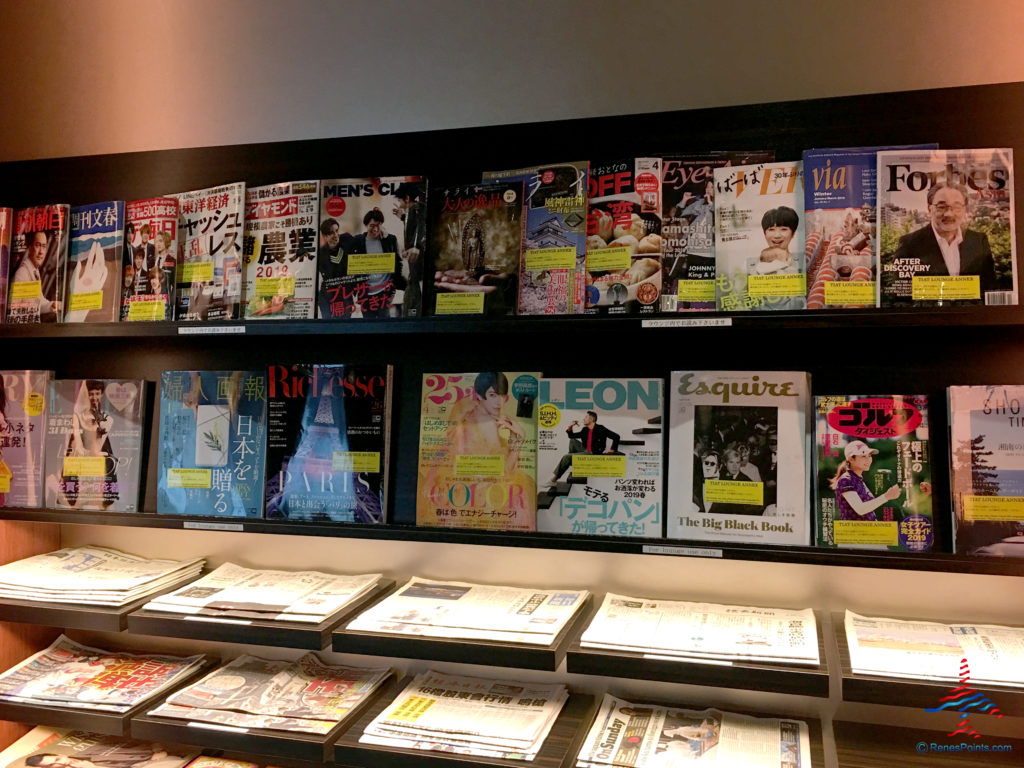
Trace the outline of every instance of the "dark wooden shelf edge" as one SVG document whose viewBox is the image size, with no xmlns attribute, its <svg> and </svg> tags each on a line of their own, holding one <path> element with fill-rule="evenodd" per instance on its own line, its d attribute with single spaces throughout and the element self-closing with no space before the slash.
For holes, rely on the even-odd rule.
<svg viewBox="0 0 1024 768">
<path fill-rule="evenodd" d="M 1004 737 L 983 736 L 978 739 L 965 739 L 961 736 L 950 737 L 943 731 L 899 727 L 841 721 L 832 721 L 838 768 L 986 768 L 993 765 L 1021 765 L 1024 748 L 1024 740 Z M 965 744 L 966 748 L 959 751 L 932 751 L 932 743 L 942 747 Z M 1011 750 L 989 751 L 980 748 L 1009 745 Z"/>
</svg>

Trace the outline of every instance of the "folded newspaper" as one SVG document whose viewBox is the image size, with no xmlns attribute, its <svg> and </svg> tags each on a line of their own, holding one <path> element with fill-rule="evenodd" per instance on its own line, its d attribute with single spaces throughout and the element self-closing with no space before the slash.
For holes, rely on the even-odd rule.
<svg viewBox="0 0 1024 768">
<path fill-rule="evenodd" d="M 490 640 L 538 645 L 551 645 L 556 637 L 586 602 L 589 592 L 582 590 L 549 590 L 483 585 L 459 582 L 442 582 L 413 578 L 394 593 L 362 613 L 345 627 L 350 630 L 448 638 Z"/>
<path fill-rule="evenodd" d="M 365 728 L 359 743 L 411 749 L 439 751 L 481 757 L 527 760 L 535 759 L 568 697 L 566 686 L 555 684 L 539 684 L 450 675 L 429 671 L 416 676 L 396 698 Z"/>
<path fill-rule="evenodd" d="M 681 659 L 773 662 L 816 665 L 820 663 L 816 620 L 812 609 L 792 610 L 638 598 L 609 593 L 580 639 L 581 647 L 632 652 L 648 655 L 677 657 Z"/>
<path fill-rule="evenodd" d="M 184 768 L 200 752 L 198 748 L 165 745 L 115 736 L 100 735 L 79 731 L 57 731 L 37 727 L 3 754 L 3 759 L 0 763 L 5 768 L 32 768 L 38 766 L 51 766 L 55 768 Z"/>
<path fill-rule="evenodd" d="M 17 561 L 0 566 L 0 598 L 119 607 L 199 576 L 205 561 L 199 558 L 184 561 L 152 560 L 102 547 L 86 546 L 66 548 Z"/>
<path fill-rule="evenodd" d="M 309 653 L 294 662 L 264 659 L 243 655 L 191 685 L 175 693 L 148 714 L 236 727 L 326 734 L 388 678 L 392 670 L 385 668 L 368 669 L 325 664 L 316 654 Z"/>
<path fill-rule="evenodd" d="M 180 589 L 158 597 L 146 604 L 145 609 L 206 617 L 318 623 L 356 601 L 374 588 L 382 578 L 382 574 L 343 575 L 309 571 L 254 570 L 226 562 L 212 572 Z"/>
<path fill-rule="evenodd" d="M 102 650 L 82 645 L 62 635 L 50 646 L 0 675 L 0 700 L 49 706 L 83 708 L 100 711 L 123 712 L 154 697 L 185 678 L 203 663 L 204 655 L 181 657 L 159 655 L 142 655 Z"/>
<path fill-rule="evenodd" d="M 710 709 L 696 711 L 645 704 L 634 704 L 607 694 L 579 754 L 576 765 L 580 768 L 668 768 L 693 764 L 751 768 L 811 768 L 809 731 L 806 723 L 797 720 L 758 718 Z"/>
<path fill-rule="evenodd" d="M 956 682 L 960 677 L 962 660 L 967 659 L 970 680 L 975 683 L 989 683 L 1024 688 L 1024 628 L 977 624 L 952 624 L 865 617 L 846 610 L 845 629 L 853 673 Z"/>
</svg>

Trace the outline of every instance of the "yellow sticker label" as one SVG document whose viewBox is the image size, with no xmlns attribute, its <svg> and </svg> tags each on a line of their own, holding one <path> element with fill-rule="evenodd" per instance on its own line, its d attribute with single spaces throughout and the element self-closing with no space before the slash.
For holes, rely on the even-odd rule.
<svg viewBox="0 0 1024 768">
<path fill-rule="evenodd" d="M 479 292 L 458 292 L 456 293 L 440 293 L 436 294 L 435 314 L 439 315 L 452 314 L 484 314 L 484 294 Z"/>
<path fill-rule="evenodd" d="M 525 270 L 568 269 L 575 269 L 576 263 L 576 249 L 571 247 L 551 247 L 553 248 L 530 249 L 525 252 L 524 259 Z"/>
<path fill-rule="evenodd" d="M 37 392 L 30 392 L 26 397 L 23 403 L 23 408 L 26 414 L 30 416 L 37 416 L 42 414 L 45 408 L 46 401 L 44 394 Z"/>
<path fill-rule="evenodd" d="M 964 518 L 969 521 L 1014 522 L 1024 520 L 1024 497 L 1014 496 L 997 497 L 993 496 L 963 495 L 963 502 Z"/>
<path fill-rule="evenodd" d="M 538 410 L 538 423 L 541 428 L 550 429 L 554 428 L 560 423 L 561 411 L 556 405 L 549 403 L 545 403 L 540 406 Z"/>
<path fill-rule="evenodd" d="M 42 294 L 41 281 L 26 281 L 24 282 L 16 282 L 12 283 L 10 297 L 12 301 L 36 299 L 40 298 Z"/>
<path fill-rule="evenodd" d="M 214 263 L 211 261 L 199 262 L 184 263 L 180 265 L 180 275 L 179 282 L 185 283 L 202 282 L 210 282 L 214 280 Z"/>
<path fill-rule="evenodd" d="M 572 454 L 572 472 L 574 477 L 626 477 L 626 455 L 594 455 L 582 453 Z"/>
<path fill-rule="evenodd" d="M 711 302 L 715 301 L 715 280 L 708 280 L 680 279 L 677 286 L 677 299 L 680 301 L 688 301 Z"/>
<path fill-rule="evenodd" d="M 912 300 L 938 300 L 943 299 L 952 300 L 979 299 L 981 295 L 980 290 L 980 277 L 976 275 L 968 276 L 913 276 L 912 281 Z"/>
<path fill-rule="evenodd" d="M 166 319 L 166 303 L 165 299 L 155 298 L 153 299 L 140 299 L 129 303 L 127 320 L 131 321 L 153 321 Z"/>
<path fill-rule="evenodd" d="M 95 457 L 90 456 L 82 457 L 69 456 L 63 459 L 63 475 L 67 476 L 90 477 L 104 477 L 106 474 L 106 457 L 101 456 Z"/>
<path fill-rule="evenodd" d="M 333 451 L 332 456 L 332 471 L 343 472 L 357 472 L 380 473 L 381 454 L 377 452 L 366 451 L 362 452 L 354 451 Z"/>
<path fill-rule="evenodd" d="M 610 248 L 600 249 L 586 253 L 587 271 L 602 271 L 623 272 L 629 269 L 632 259 L 632 250 L 624 245 Z"/>
<path fill-rule="evenodd" d="M 265 277 L 257 278 L 255 282 L 255 295 L 258 297 L 274 297 L 279 296 L 290 297 L 295 295 L 295 276 L 278 276 L 276 277 Z"/>
<path fill-rule="evenodd" d="M 845 305 L 874 306 L 876 302 L 876 287 L 874 281 L 825 281 L 825 305 Z"/>
<path fill-rule="evenodd" d="M 81 311 L 103 309 L 103 291 L 95 291 L 95 292 L 71 294 L 69 298 L 68 311 Z"/>
<path fill-rule="evenodd" d="M 167 473 L 167 484 L 168 488 L 181 488 L 210 489 L 212 485 L 211 480 L 212 471 L 210 469 L 190 468 L 168 468 Z"/>
<path fill-rule="evenodd" d="M 763 483 L 759 482 L 735 481 L 709 479 L 704 481 L 704 498 L 707 503 L 736 504 L 763 505 Z"/>
<path fill-rule="evenodd" d="M 856 544 L 898 546 L 898 523 L 894 521 L 844 520 L 834 520 L 833 540 L 836 545 Z"/>
<path fill-rule="evenodd" d="M 503 475 L 505 470 L 505 458 L 500 455 L 489 455 L 467 454 L 465 455 L 456 455 L 455 466 L 455 475 L 461 475 L 499 477 Z"/>
<path fill-rule="evenodd" d="M 771 275 L 749 275 L 747 282 L 747 291 L 749 295 L 757 297 L 778 296 L 790 297 L 795 296 L 804 296 L 806 292 L 806 276 L 802 274 L 773 274 Z"/>
<path fill-rule="evenodd" d="M 389 720 L 404 722 L 414 722 L 436 703 L 436 700 L 428 697 L 418 696 L 409 696 L 394 710 L 388 716 Z"/>
<path fill-rule="evenodd" d="M 373 254 L 348 254 L 347 275 L 367 274 L 393 273 L 395 269 L 396 253 L 378 253 Z"/>
<path fill-rule="evenodd" d="M 11 479 L 11 475 L 0 474 L 0 493 L 10 493 Z"/>
</svg>

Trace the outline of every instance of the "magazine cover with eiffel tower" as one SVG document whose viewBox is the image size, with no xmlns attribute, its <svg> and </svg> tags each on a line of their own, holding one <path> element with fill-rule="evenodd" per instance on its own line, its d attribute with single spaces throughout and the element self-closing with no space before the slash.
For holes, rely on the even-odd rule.
<svg viewBox="0 0 1024 768">
<path fill-rule="evenodd" d="M 663 536 L 662 491 L 662 455 L 663 383 L 661 379 L 595 379 L 543 378 L 540 383 L 538 419 L 538 531 L 619 536 L 659 537 Z"/>
</svg>

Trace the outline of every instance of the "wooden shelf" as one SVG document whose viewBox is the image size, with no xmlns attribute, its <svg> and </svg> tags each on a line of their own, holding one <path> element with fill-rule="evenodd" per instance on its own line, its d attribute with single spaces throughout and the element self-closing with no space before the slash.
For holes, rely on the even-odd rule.
<svg viewBox="0 0 1024 768">
<path fill-rule="evenodd" d="M 1024 760 L 1024 740 L 984 736 L 978 739 L 965 739 L 961 736 L 949 737 L 945 732 L 839 721 L 833 721 L 833 730 L 838 768 L 990 768 L 994 766 L 1020 766 Z M 944 751 L 944 747 L 963 746 L 957 751 Z"/>
</svg>

